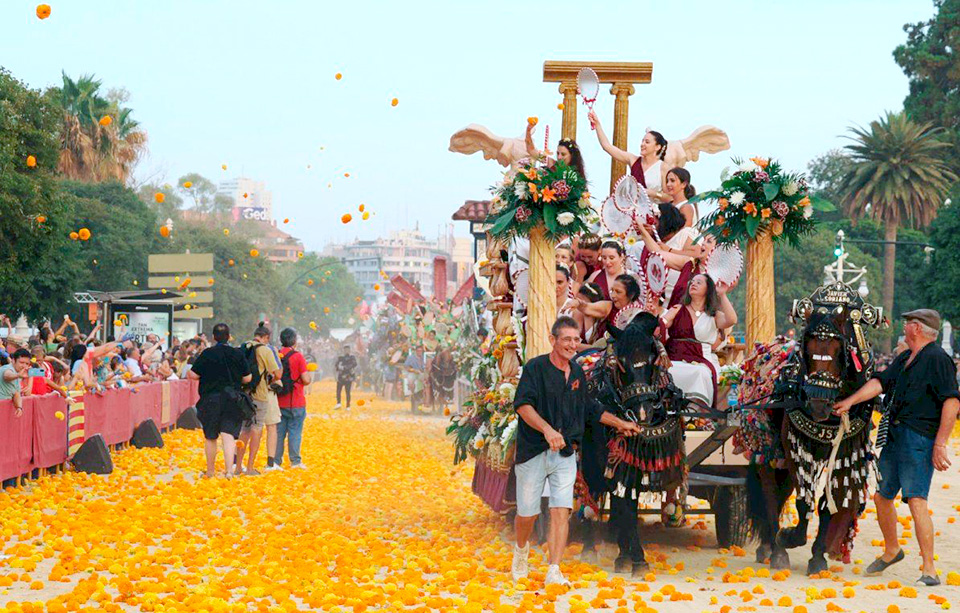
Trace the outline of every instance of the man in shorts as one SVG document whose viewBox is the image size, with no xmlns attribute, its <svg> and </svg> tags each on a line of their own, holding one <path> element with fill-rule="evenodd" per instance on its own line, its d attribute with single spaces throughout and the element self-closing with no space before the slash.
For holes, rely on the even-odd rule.
<svg viewBox="0 0 960 613">
<path fill-rule="evenodd" d="M 920 309 L 903 314 L 906 349 L 884 370 L 878 373 L 854 394 L 835 405 L 835 413 L 844 414 L 854 405 L 867 401 L 882 393 L 888 396 L 886 402 L 889 424 L 888 438 L 878 461 L 879 487 L 874 497 L 879 525 L 884 538 L 884 553 L 867 567 L 866 576 L 878 576 L 888 567 L 904 559 L 905 555 L 898 542 L 896 509 L 894 500 L 899 492 L 908 505 L 913 519 L 922 560 L 921 576 L 916 583 L 927 586 L 940 585 L 934 561 L 934 530 L 927 503 L 934 469 L 945 472 L 951 465 L 947 444 L 957 419 L 960 402 L 955 367 L 951 359 L 936 342 L 941 322 L 938 311 Z"/>
<path fill-rule="evenodd" d="M 236 446 L 236 438 L 240 435 L 242 423 L 241 409 L 236 399 L 242 385 L 249 382 L 252 378 L 242 351 L 229 345 L 230 330 L 226 323 L 219 323 L 213 327 L 213 335 L 216 345 L 205 349 L 196 359 L 187 376 L 191 379 L 199 380 L 199 399 L 197 405 L 197 414 L 202 426 L 205 442 L 206 468 L 205 477 L 210 478 L 214 477 L 217 451 L 217 441 L 219 437 L 223 449 L 227 478 L 233 477 Z"/>
<path fill-rule="evenodd" d="M 580 327 L 572 317 L 560 316 L 552 326 L 550 340 L 552 347 L 551 353 L 533 358 L 524 365 L 514 400 L 515 409 L 520 418 L 518 427 L 515 468 L 517 485 L 517 512 L 515 522 L 516 541 L 511 572 L 515 581 L 528 575 L 529 540 L 538 515 L 545 484 L 549 482 L 550 529 L 548 538 L 549 564 L 545 584 L 568 584 L 559 567 L 567 542 L 569 517 L 573 504 L 573 493 L 577 470 L 575 450 L 583 435 L 585 420 L 589 419 L 612 426 L 629 435 L 640 431 L 636 424 L 622 420 L 603 410 L 587 393 L 587 383 L 583 370 L 573 359 L 580 341 Z"/>
<path fill-rule="evenodd" d="M 250 392 L 255 408 L 255 414 L 253 420 L 242 428 L 240 439 L 244 445 L 238 447 L 237 458 L 237 471 L 242 470 L 243 459 L 245 451 L 249 450 L 246 474 L 251 476 L 261 474 L 253 467 L 258 453 L 264 428 L 267 432 L 267 461 L 266 470 L 280 470 L 274 459 L 277 445 L 277 425 L 282 420 L 276 392 L 279 388 L 282 374 L 282 365 L 275 349 L 269 344 L 271 331 L 262 321 L 255 331 L 253 342 L 247 345 L 253 348 L 256 361 L 256 367 L 260 375 L 256 388 Z"/>
</svg>

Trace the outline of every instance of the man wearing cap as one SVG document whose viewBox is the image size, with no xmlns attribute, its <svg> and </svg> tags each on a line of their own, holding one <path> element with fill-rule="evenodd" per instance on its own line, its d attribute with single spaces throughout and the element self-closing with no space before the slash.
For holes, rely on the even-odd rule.
<svg viewBox="0 0 960 613">
<path fill-rule="evenodd" d="M 929 586 L 940 585 L 934 562 L 934 530 L 927 503 L 933 470 L 943 471 L 951 466 L 947 443 L 960 410 L 960 396 L 953 361 L 936 342 L 940 326 L 940 315 L 932 309 L 917 309 L 903 314 L 906 349 L 883 371 L 878 373 L 852 395 L 834 406 L 836 414 L 846 413 L 853 405 L 865 402 L 884 392 L 889 416 L 889 433 L 878 462 L 880 484 L 874 498 L 879 526 L 884 537 L 884 553 L 866 568 L 866 576 L 879 575 L 888 567 L 904 559 L 904 554 L 897 541 L 897 513 L 893 500 L 900 491 L 908 504 L 914 522 L 922 559 L 922 573 L 918 583 Z"/>
</svg>

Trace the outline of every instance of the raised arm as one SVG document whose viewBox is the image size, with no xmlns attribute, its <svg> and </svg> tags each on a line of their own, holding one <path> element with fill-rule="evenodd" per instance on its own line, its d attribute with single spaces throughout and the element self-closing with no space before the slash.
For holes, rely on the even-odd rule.
<svg viewBox="0 0 960 613">
<path fill-rule="evenodd" d="M 577 298 L 577 308 L 579 312 L 596 319 L 603 319 L 607 317 L 611 311 L 613 307 L 612 301 L 606 300 L 602 300 L 595 302 L 587 302 Z"/>
<path fill-rule="evenodd" d="M 647 249 L 661 256 L 669 267 L 680 271 L 692 258 L 688 256 L 673 252 L 665 248 L 652 237 L 645 225 L 641 224 L 639 226 L 641 236 Z"/>
<path fill-rule="evenodd" d="M 606 135 L 594 111 L 590 111 L 588 116 L 592 125 L 594 126 L 599 142 L 603 150 L 616 160 L 624 163 L 631 167 L 634 164 L 638 156 L 623 150 L 613 145 Z"/>
<path fill-rule="evenodd" d="M 730 287 L 720 282 L 717 286 L 717 292 L 720 298 L 720 307 L 715 316 L 716 323 L 718 330 L 723 330 L 735 326 L 738 320 L 737 314 L 732 304 L 727 296 L 727 292 Z"/>
</svg>

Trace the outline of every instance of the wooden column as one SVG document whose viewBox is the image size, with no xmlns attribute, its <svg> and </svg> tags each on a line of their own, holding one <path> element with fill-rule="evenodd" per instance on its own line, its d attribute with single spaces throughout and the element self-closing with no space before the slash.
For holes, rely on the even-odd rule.
<svg viewBox="0 0 960 613">
<path fill-rule="evenodd" d="M 546 238 L 544 228 L 541 224 L 531 230 L 529 239 L 530 243 L 529 262 L 529 284 L 527 312 L 525 355 L 526 360 L 551 352 L 551 347 L 549 340 L 550 329 L 556 318 L 556 278 L 555 247 L 554 242 Z"/>
<path fill-rule="evenodd" d="M 746 257 L 746 348 L 748 355 L 752 350 L 754 342 L 767 343 L 772 341 L 776 333 L 776 315 L 774 273 L 774 251 L 772 234 L 767 230 L 748 241 Z"/>
<path fill-rule="evenodd" d="M 561 135 L 561 139 L 569 139 L 576 140 L 577 126 L 577 86 L 576 82 L 562 82 L 559 87 L 559 91 L 563 96 L 563 105 Z"/>
<path fill-rule="evenodd" d="M 613 133 L 612 140 L 613 145 L 623 150 L 628 150 L 628 120 L 629 96 L 636 92 L 633 84 L 617 82 L 611 88 L 610 93 L 615 96 Z M 626 165 L 616 160 L 611 160 L 611 169 L 610 192 L 612 192 L 616 182 L 627 170 Z"/>
</svg>

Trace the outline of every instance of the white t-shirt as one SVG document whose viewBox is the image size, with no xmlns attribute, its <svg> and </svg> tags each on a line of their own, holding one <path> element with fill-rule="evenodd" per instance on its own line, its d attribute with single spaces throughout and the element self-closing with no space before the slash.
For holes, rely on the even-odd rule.
<svg viewBox="0 0 960 613">
<path fill-rule="evenodd" d="M 143 375 L 142 370 L 138 361 L 133 358 L 128 358 L 124 360 L 124 364 L 128 371 L 132 377 L 139 377 Z"/>
</svg>

